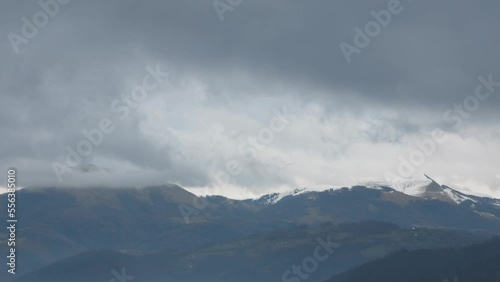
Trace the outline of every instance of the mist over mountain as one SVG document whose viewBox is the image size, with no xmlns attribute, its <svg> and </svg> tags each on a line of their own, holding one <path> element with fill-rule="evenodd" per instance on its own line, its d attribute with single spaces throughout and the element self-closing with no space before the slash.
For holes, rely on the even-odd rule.
<svg viewBox="0 0 500 282">
<path fill-rule="evenodd" d="M 4 0 L 0 2 L 0 158 L 0 282 L 361 282 L 461 282 L 484 281 L 499 282 L 500 188 L 500 31 L 500 1 L 327 0 Z"/>
</svg>

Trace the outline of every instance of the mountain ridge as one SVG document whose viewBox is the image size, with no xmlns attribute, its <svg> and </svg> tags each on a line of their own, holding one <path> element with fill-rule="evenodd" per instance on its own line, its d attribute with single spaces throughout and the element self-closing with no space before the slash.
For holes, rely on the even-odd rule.
<svg viewBox="0 0 500 282">
<path fill-rule="evenodd" d="M 400 192 L 406 195 L 426 199 L 435 199 L 459 204 L 467 200 L 474 202 L 476 202 L 480 199 L 486 199 L 490 200 L 500 207 L 500 199 L 492 197 L 467 194 L 452 188 L 446 185 L 442 185 L 438 183 L 428 175 L 424 174 L 426 180 L 416 179 L 402 180 L 390 183 L 388 182 L 379 182 L 373 181 L 361 183 L 350 187 L 345 186 L 325 185 L 314 186 L 310 187 L 298 188 L 285 192 L 279 193 L 271 193 L 263 195 L 259 197 L 246 199 L 246 200 L 259 202 L 262 204 L 275 204 L 284 198 L 291 196 L 295 196 L 308 193 L 315 192 L 333 191 L 345 189 L 349 190 L 350 189 L 361 186 L 377 190 L 383 190 L 388 188 L 392 189 L 396 192 Z"/>
<path fill-rule="evenodd" d="M 257 199 L 235 200 L 220 196 L 199 197 L 177 185 L 167 185 L 142 188 L 56 188 L 28 187 L 17 192 L 18 217 L 23 219 L 18 232 L 18 238 L 23 246 L 20 250 L 20 274 L 32 270 L 82 252 L 103 249 L 119 250 L 129 254 L 140 254 L 166 250 L 173 252 L 186 252 L 211 244 L 217 244 L 260 233 L 303 226 L 318 226 L 329 223 L 339 224 L 369 220 L 382 221 L 399 225 L 403 228 L 425 228 L 459 230 L 489 234 L 500 233 L 500 207 L 497 199 L 485 198 L 461 194 L 444 185 L 428 190 L 416 185 L 406 187 L 417 194 L 421 191 L 429 193 L 419 197 L 406 194 L 393 188 L 377 184 L 319 191 L 297 190 L 282 197 L 274 203 L 268 204 L 276 195 Z M 0 202 L 7 204 L 7 195 L 0 195 Z M 0 246 L 6 246 L 4 236 L 0 236 Z M 448 193 L 460 197 L 460 201 L 451 199 Z M 181 211 L 185 206 L 189 207 L 187 217 Z M 5 215 L 0 213 L 0 220 L 6 220 Z M 428 179 L 431 185 L 438 185 Z M 195 204 L 204 202 L 202 206 Z"/>
</svg>

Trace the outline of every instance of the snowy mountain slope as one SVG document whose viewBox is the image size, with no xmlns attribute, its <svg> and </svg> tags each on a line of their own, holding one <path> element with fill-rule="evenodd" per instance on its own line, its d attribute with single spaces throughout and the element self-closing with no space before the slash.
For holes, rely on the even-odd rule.
<svg viewBox="0 0 500 282">
<path fill-rule="evenodd" d="M 471 205 L 481 202 L 482 203 L 500 207 L 500 199 L 497 199 L 466 194 L 458 191 L 448 186 L 440 184 L 425 174 L 425 178 L 419 179 L 407 179 L 390 183 L 388 182 L 366 182 L 350 187 L 346 187 L 330 185 L 323 185 L 311 187 L 299 188 L 286 192 L 268 194 L 251 200 L 261 205 L 270 205 L 275 204 L 285 198 L 311 193 L 327 191 L 333 192 L 343 190 L 349 190 L 355 187 L 360 186 L 377 190 L 385 190 L 387 192 L 400 192 L 408 196 L 429 200 L 437 200 L 456 204 L 460 204 L 469 201 Z"/>
</svg>

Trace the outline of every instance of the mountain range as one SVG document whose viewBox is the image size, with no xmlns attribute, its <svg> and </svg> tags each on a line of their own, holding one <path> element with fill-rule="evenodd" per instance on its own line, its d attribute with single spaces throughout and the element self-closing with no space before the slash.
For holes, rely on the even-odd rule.
<svg viewBox="0 0 500 282">
<path fill-rule="evenodd" d="M 339 247 L 309 275 L 307 281 L 325 281 L 336 275 L 403 249 L 412 250 L 462 247 L 487 239 L 500 232 L 500 200 L 491 198 L 465 194 L 428 178 L 391 184 L 371 182 L 349 187 L 320 187 L 295 189 L 287 193 L 272 193 L 255 199 L 235 200 L 220 196 L 199 197 L 176 185 L 137 188 L 56 188 L 28 187 L 18 192 L 18 273 L 15 281 L 110 281 L 124 267 L 140 281 L 275 281 L 302 278 L 284 274 L 294 265 L 299 265 L 314 252 L 319 240 L 333 240 Z M 0 244 L 4 248 L 7 234 L 1 231 Z M 6 203 L 6 195 L 0 195 L 0 202 Z M 7 220 L 2 213 L 0 220 Z"/>
</svg>

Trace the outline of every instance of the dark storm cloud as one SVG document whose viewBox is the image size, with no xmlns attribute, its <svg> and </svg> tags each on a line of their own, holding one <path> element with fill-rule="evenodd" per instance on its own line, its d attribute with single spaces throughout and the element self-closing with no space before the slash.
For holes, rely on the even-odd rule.
<svg viewBox="0 0 500 282">
<path fill-rule="evenodd" d="M 400 2 L 404 10 L 393 19 L 361 54 L 354 54 L 352 64 L 347 64 L 339 46 L 342 41 L 352 44 L 355 26 L 362 27 L 373 18 L 369 12 L 384 9 L 389 1 L 245 1 L 233 11 L 225 13 L 225 21 L 220 22 L 211 1 L 86 1 L 72 1 L 61 7 L 60 11 L 28 44 L 20 46 L 21 53 L 14 57 L 8 41 L 4 41 L 3 56 L 9 64 L 3 65 L 6 76 L 14 86 L 9 89 L 16 94 L 29 91 L 35 96 L 33 87 L 40 84 L 41 75 L 51 66 L 60 66 L 64 72 L 72 73 L 86 66 L 108 75 L 113 73 L 110 65 L 124 59 L 135 61 L 145 54 L 153 58 L 167 61 L 181 72 L 208 72 L 212 70 L 239 68 L 275 77 L 280 80 L 297 80 L 333 89 L 348 89 L 360 94 L 362 98 L 392 104 L 416 104 L 443 110 L 472 92 L 478 75 L 496 74 L 496 68 L 500 61 L 496 51 L 500 38 L 496 28 L 500 22 L 494 11 L 498 11 L 500 4 L 493 1 Z M 4 33 L 11 31 L 19 33 L 22 23 L 21 16 L 29 17 L 38 10 L 40 6 L 8 2 L 4 10 Z M 500 99 L 492 99 L 495 106 Z"/>
<path fill-rule="evenodd" d="M 499 58 L 495 51 L 500 39 L 500 35 L 495 30 L 499 20 L 494 12 L 500 8 L 498 3 L 491 1 L 472 2 L 468 1 L 412 2 L 402 1 L 403 11 L 394 16 L 389 26 L 360 54 L 354 56 L 352 64 L 347 64 L 339 46 L 341 42 L 352 43 L 355 25 L 362 28 L 372 17 L 369 12 L 386 8 L 388 1 L 365 1 L 361 2 L 343 1 L 246 1 L 231 12 L 225 13 L 225 22 L 220 22 L 210 1 L 152 1 L 146 2 L 112 1 L 104 3 L 85 4 L 74 2 L 68 5 L 66 15 L 69 37 L 62 37 L 69 41 L 77 41 L 79 45 L 66 52 L 83 51 L 96 45 L 98 54 L 110 49 L 137 48 L 168 60 L 173 64 L 181 64 L 184 71 L 219 69 L 238 67 L 271 75 L 278 75 L 280 79 L 298 79 L 330 87 L 355 90 L 370 99 L 398 104 L 413 103 L 443 107 L 455 102 L 460 95 L 468 95 L 475 84 L 477 75 L 495 73 Z M 62 48 L 55 48 L 59 55 Z"/>
<path fill-rule="evenodd" d="M 0 47 L 0 129 L 8 134 L 2 137 L 0 156 L 2 163 L 24 163 L 31 158 L 44 168 L 63 154 L 65 146 L 75 144 L 82 138 L 81 130 L 95 127 L 102 118 L 110 115 L 110 104 L 143 79 L 145 66 L 161 64 L 173 77 L 151 97 L 165 99 L 165 110 L 180 114 L 171 118 L 170 134 L 174 142 L 159 149 L 157 142 L 146 135 L 141 127 L 148 118 L 143 111 L 135 112 L 118 126 L 95 151 L 88 162 L 93 163 L 96 159 L 122 161 L 134 167 L 157 172 L 152 182 L 175 181 L 192 185 L 203 185 L 209 182 L 206 171 L 207 155 L 196 161 L 182 146 L 186 143 L 176 133 L 181 128 L 189 128 L 180 110 L 174 109 L 178 102 L 176 96 L 191 78 L 202 81 L 208 98 L 202 101 L 183 104 L 187 113 L 195 109 L 238 109 L 238 103 L 256 119 L 265 120 L 259 112 L 270 112 L 255 105 L 248 105 L 246 101 L 262 97 L 279 106 L 279 98 L 287 99 L 291 96 L 305 104 L 317 102 L 326 108 L 325 116 L 341 113 L 356 117 L 373 116 L 369 109 L 373 106 L 399 113 L 371 121 L 371 128 L 361 130 L 363 137 L 372 142 L 400 142 L 406 136 L 420 132 L 424 128 L 437 126 L 454 131 L 442 118 L 443 112 L 473 93 L 479 75 L 493 74 L 494 81 L 500 81 L 499 52 L 500 35 L 496 30 L 500 23 L 498 1 L 400 1 L 404 11 L 392 17 L 390 24 L 348 63 L 339 47 L 343 41 L 353 45 L 354 27 L 363 28 L 373 18 L 369 11 L 385 9 L 390 1 L 318 1 L 246 0 L 232 10 L 224 13 L 224 21 L 220 21 L 212 1 L 122 1 L 72 1 L 60 6 L 58 12 L 25 44 L 19 44 L 17 55 L 8 37 L 10 31 L 22 36 L 23 17 L 30 19 L 42 7 L 35 1 L 4 1 L 0 10 L 0 31 L 4 38 Z M 499 117 L 496 110 L 500 104 L 498 96 L 493 95 L 468 122 L 497 125 Z M 251 175 L 244 175 L 245 185 L 249 185 Z M 287 89 L 297 90 L 292 95 Z"/>
</svg>

